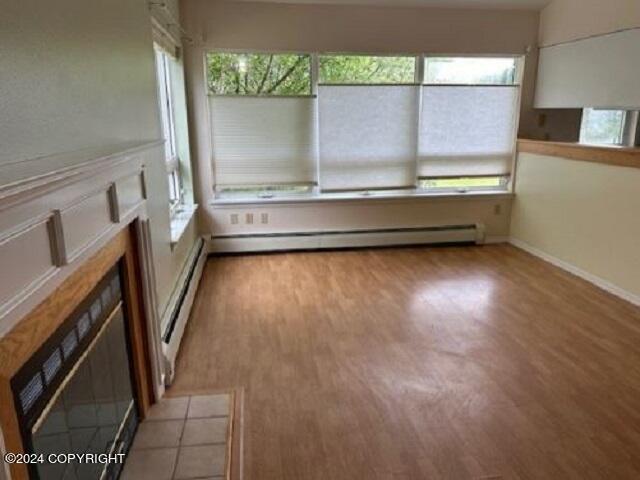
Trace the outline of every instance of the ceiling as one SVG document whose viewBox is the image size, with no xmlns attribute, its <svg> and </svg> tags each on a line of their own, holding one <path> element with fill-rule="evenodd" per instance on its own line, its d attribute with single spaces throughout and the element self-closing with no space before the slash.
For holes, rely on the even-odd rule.
<svg viewBox="0 0 640 480">
<path fill-rule="evenodd" d="M 548 4 L 552 0 L 235 0 L 238 1 L 253 1 L 269 3 L 317 4 L 350 5 L 393 6 L 428 7 L 451 8 L 465 8 L 519 10 L 539 10 Z"/>
</svg>

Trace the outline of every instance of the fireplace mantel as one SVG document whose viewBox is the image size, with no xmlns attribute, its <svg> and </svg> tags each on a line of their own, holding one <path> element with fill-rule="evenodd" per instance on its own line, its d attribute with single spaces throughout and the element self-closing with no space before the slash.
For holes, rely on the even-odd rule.
<svg viewBox="0 0 640 480">
<path fill-rule="evenodd" d="M 0 165 L 0 263 L 3 267 L 0 284 L 0 380 L 6 383 L 27 355 L 50 335 L 67 307 L 63 296 L 73 294 L 68 304 L 92 282 L 101 269 L 126 254 L 138 276 L 135 285 L 141 321 L 137 324 L 139 341 L 144 343 L 138 363 L 147 363 L 150 369 L 135 381 L 148 386 L 146 404 L 162 394 L 164 367 L 162 359 L 148 214 L 146 168 L 159 158 L 163 158 L 162 142 L 151 141 L 116 145 Z M 16 441 L 4 417 L 2 424 L 0 450 L 16 448 Z M 11 478 L 26 478 L 16 466 Z M 1 399 L 5 410 L 6 396 Z"/>
</svg>

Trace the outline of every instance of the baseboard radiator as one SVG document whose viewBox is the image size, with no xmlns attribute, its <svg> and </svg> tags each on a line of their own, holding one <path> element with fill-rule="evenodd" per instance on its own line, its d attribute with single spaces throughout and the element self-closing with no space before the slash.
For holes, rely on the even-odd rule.
<svg viewBox="0 0 640 480">
<path fill-rule="evenodd" d="M 316 232 L 255 234 L 212 236 L 209 245 L 209 252 L 216 253 L 259 252 L 290 250 L 308 250 L 387 246 L 462 243 L 469 243 L 482 244 L 485 240 L 485 229 L 483 224 L 462 224 L 413 228 Z"/>
<path fill-rule="evenodd" d="M 175 374 L 175 363 L 177 355 L 184 332 L 206 260 L 208 252 L 204 240 L 200 239 L 193 250 L 179 279 L 178 286 L 174 292 L 167 308 L 168 319 L 162 323 L 165 327 L 163 335 L 163 353 L 165 361 L 165 382 L 167 386 L 171 385 Z"/>
</svg>

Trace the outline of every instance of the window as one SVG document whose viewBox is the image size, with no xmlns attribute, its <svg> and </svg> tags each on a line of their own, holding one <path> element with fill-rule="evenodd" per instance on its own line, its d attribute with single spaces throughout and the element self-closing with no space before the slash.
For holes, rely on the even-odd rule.
<svg viewBox="0 0 640 480">
<path fill-rule="evenodd" d="M 507 187 L 514 156 L 517 114 L 519 105 L 519 86 L 517 82 L 517 62 L 515 58 L 474 57 L 426 57 L 425 61 L 417 172 L 421 188 L 445 188 L 469 190 L 491 187 L 499 189 Z"/>
<path fill-rule="evenodd" d="M 424 84 L 485 85 L 489 84 L 502 85 L 508 85 L 516 83 L 516 76 L 517 64 L 515 58 L 473 57 L 425 57 Z"/>
<path fill-rule="evenodd" d="M 515 138 L 520 98 L 519 59 L 512 57 L 430 57 L 314 54 L 210 53 L 207 59 L 215 192 L 227 196 L 256 196 L 303 195 L 315 192 L 368 192 L 374 190 L 463 191 L 508 189 L 515 150 Z"/>
<path fill-rule="evenodd" d="M 585 108 L 583 112 L 580 135 L 580 142 L 588 144 L 621 145 L 633 146 L 636 142 L 636 133 L 638 121 L 638 112 L 634 111 Z"/>
<path fill-rule="evenodd" d="M 176 208 L 182 201 L 182 189 L 180 171 L 180 167 L 177 155 L 174 110 L 171 86 L 171 70 L 173 59 L 170 55 L 160 48 L 156 46 L 155 50 L 156 58 L 156 69 L 163 136 L 165 143 L 165 159 L 167 167 L 170 206 L 172 215 Z"/>
<path fill-rule="evenodd" d="M 415 188 L 415 159 L 419 97 L 419 89 L 415 84 L 415 57 L 387 56 L 323 55 L 319 59 L 320 83 L 318 89 L 320 190 L 326 191 L 385 190 L 408 188 Z"/>
<path fill-rule="evenodd" d="M 319 59 L 319 82 L 326 84 L 408 84 L 415 83 L 415 57 L 395 56 L 336 55 L 321 55 Z"/>
<path fill-rule="evenodd" d="M 216 189 L 218 193 L 237 195 L 243 192 L 247 195 L 268 197 L 279 194 L 305 191 L 315 184 L 316 168 L 315 158 L 317 146 L 315 125 L 316 113 L 316 99 L 311 94 L 311 71 L 310 54 L 297 54 L 214 53 L 207 56 L 210 95 L 209 100 L 212 128 L 213 158 Z"/>
<path fill-rule="evenodd" d="M 311 66 L 310 55 L 304 54 L 273 54 L 251 53 L 214 53 L 207 56 L 208 83 L 210 93 L 220 95 L 311 95 Z"/>
<path fill-rule="evenodd" d="M 506 189 L 509 178 L 508 176 L 488 176 L 484 177 L 467 177 L 422 179 L 418 182 L 420 187 L 426 189 L 432 189 L 442 191 L 452 191 L 465 192 L 471 190 L 493 190 Z"/>
</svg>

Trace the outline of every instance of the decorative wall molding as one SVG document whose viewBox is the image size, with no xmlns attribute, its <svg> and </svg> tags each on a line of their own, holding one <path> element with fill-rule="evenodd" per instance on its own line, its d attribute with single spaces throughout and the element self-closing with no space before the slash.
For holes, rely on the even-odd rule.
<svg viewBox="0 0 640 480">
<path fill-rule="evenodd" d="M 59 189 L 67 184 L 89 178 L 98 173 L 122 164 L 126 164 L 137 156 L 151 148 L 162 145 L 162 141 L 155 140 L 142 142 L 129 142 L 110 146 L 87 149 L 6 163 L 0 165 L 0 177 L 3 181 L 0 185 L 0 212 L 13 204 L 26 201 L 33 196 L 41 196 L 50 191 Z"/>
<path fill-rule="evenodd" d="M 125 226 L 137 218 L 144 220 L 147 216 L 144 176 L 145 165 L 152 161 L 161 142 L 152 141 L 94 149 L 0 165 L 0 174 L 3 183 L 0 187 L 0 263 L 9 274 L 0 276 L 0 336 L 10 330 L 18 321 L 56 288 L 67 276 Z"/>
<path fill-rule="evenodd" d="M 537 257 L 562 269 L 585 280 L 606 291 L 635 305 L 640 306 L 640 296 L 632 293 L 598 276 L 581 269 L 570 263 L 553 256 L 516 238 L 510 237 L 509 243 Z"/>
</svg>

